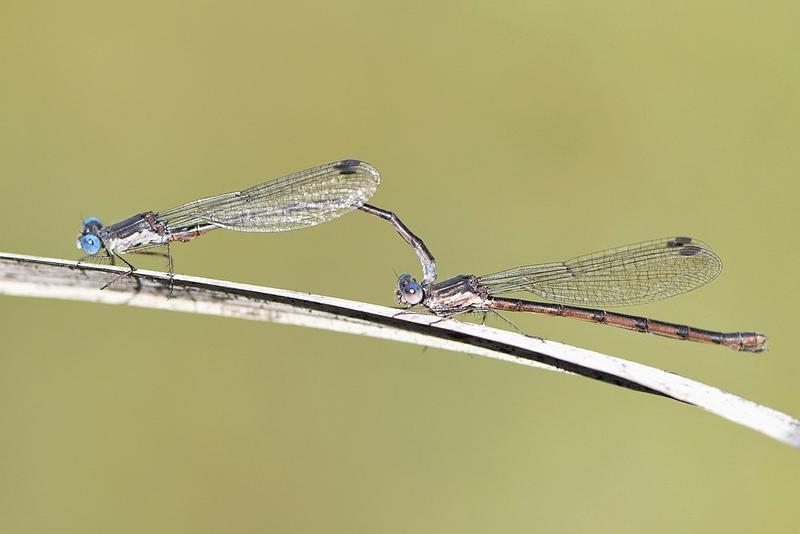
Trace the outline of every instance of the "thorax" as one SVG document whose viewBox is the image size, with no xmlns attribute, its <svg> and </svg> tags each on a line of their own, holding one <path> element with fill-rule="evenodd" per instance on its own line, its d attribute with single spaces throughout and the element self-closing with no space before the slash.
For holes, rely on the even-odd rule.
<svg viewBox="0 0 800 534">
<path fill-rule="evenodd" d="M 164 245 L 169 239 L 165 226 L 156 218 L 154 212 L 145 212 L 133 216 L 118 223 L 113 224 L 103 229 L 100 236 L 109 251 L 119 254 L 138 248 L 151 245 Z"/>
<path fill-rule="evenodd" d="M 432 285 L 424 302 L 425 306 L 436 314 L 471 309 L 477 310 L 482 308 L 487 293 L 479 286 L 477 277 L 470 275 L 460 275 L 448 280 Z"/>
</svg>

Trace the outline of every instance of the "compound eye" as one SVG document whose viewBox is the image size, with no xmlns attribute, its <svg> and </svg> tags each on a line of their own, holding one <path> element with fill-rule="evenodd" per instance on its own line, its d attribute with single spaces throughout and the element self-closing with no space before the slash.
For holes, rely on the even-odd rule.
<svg viewBox="0 0 800 534">
<path fill-rule="evenodd" d="M 100 220 L 96 217 L 88 217 L 90 218 L 86 218 L 83 222 L 83 226 L 85 227 L 91 225 L 89 224 L 94 224 L 102 228 L 102 224 Z"/>
<path fill-rule="evenodd" d="M 421 303 L 424 297 L 424 293 L 420 284 L 412 280 L 402 286 L 401 301 L 411 306 Z"/>
<path fill-rule="evenodd" d="M 80 247 L 83 251 L 89 255 L 95 255 L 101 250 L 102 243 L 99 237 L 93 234 L 85 234 L 80 239 Z"/>
<path fill-rule="evenodd" d="M 102 223 L 98 218 L 94 217 L 89 217 L 83 221 L 82 228 L 82 235 L 90 234 L 91 233 L 95 233 L 103 227 Z"/>
</svg>

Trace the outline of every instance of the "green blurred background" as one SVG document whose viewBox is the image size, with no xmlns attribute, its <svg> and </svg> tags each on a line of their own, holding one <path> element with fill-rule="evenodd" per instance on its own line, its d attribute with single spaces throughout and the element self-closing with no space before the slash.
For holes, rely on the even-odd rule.
<svg viewBox="0 0 800 534">
<path fill-rule="evenodd" d="M 794 2 L 293 2 L 4 2 L 0 3 L 0 251 L 77 259 L 74 243 L 82 217 L 96 215 L 108 224 L 145 209 L 160 209 L 344 157 L 364 158 L 382 170 L 383 182 L 373 202 L 400 214 L 434 251 L 443 277 L 561 259 L 621 244 L 681 233 L 699 237 L 713 246 L 727 263 L 722 277 L 701 291 L 628 311 L 723 330 L 759 329 L 771 335 L 771 351 L 759 357 L 565 320 L 514 316 L 527 332 L 663 367 L 800 416 L 796 339 L 798 144 L 800 139 L 798 3 Z M 691 407 L 581 379 L 437 350 L 295 327 L 82 303 L 2 297 L 0 301 L 0 532 L 796 532 L 799 452 Z M 394 271 L 419 271 L 414 256 L 386 224 L 358 212 L 320 227 L 273 236 L 216 232 L 174 250 L 178 272 L 393 305 Z"/>
</svg>

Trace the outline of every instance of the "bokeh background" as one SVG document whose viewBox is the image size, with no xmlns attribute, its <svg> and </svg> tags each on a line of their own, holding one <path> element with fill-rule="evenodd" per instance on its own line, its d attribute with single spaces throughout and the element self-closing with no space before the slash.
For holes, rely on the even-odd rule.
<svg viewBox="0 0 800 534">
<path fill-rule="evenodd" d="M 770 351 L 759 357 L 558 319 L 514 316 L 516 324 L 533 334 L 602 351 L 681 373 L 799 416 L 797 325 L 797 197 L 800 72 L 797 3 L 592 1 L 410 2 L 44 2 L 3 0 L 0 6 L 0 251 L 77 259 L 74 242 L 83 216 L 96 215 L 109 224 L 144 209 L 161 209 L 336 159 L 355 156 L 378 165 L 384 180 L 373 202 L 400 214 L 436 254 L 442 276 L 558 260 L 612 246 L 679 233 L 707 241 L 725 260 L 725 272 L 712 284 L 691 294 L 627 311 L 722 330 L 758 329 L 771 335 Z M 799 452 L 688 406 L 585 380 L 437 350 L 294 327 L 81 303 L 2 297 L 0 306 L 0 533 L 103 532 L 796 532 Z M 178 272 L 312 292 L 391 305 L 396 271 L 419 271 L 415 258 L 386 223 L 357 212 L 320 227 L 273 236 L 216 232 L 174 250 Z"/>
</svg>

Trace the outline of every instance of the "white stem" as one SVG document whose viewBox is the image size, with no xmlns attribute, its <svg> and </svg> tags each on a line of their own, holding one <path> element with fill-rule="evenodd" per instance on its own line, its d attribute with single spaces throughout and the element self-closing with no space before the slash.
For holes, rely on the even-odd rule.
<svg viewBox="0 0 800 534">
<path fill-rule="evenodd" d="M 104 290 L 99 289 L 108 279 L 110 274 L 124 271 L 120 268 L 80 264 L 73 261 L 0 253 L 0 293 L 8 295 L 76 300 L 206 314 L 297 325 L 392 340 L 472 354 L 545 369 L 568 372 L 637 391 L 659 395 L 691 404 L 795 447 L 800 447 L 800 421 L 782 413 L 711 386 L 658 369 L 596 352 L 555 342 L 528 337 L 513 332 L 433 317 L 365 303 L 297 292 L 180 275 L 174 276 L 171 296 L 169 277 L 163 273 L 139 270 Z"/>
</svg>

